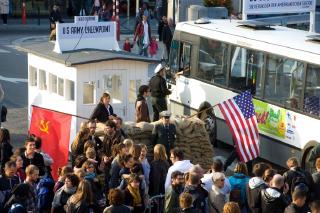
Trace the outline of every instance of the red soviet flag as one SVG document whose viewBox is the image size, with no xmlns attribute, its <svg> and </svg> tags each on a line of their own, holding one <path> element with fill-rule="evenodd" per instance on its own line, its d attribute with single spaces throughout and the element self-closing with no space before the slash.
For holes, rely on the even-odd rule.
<svg viewBox="0 0 320 213">
<path fill-rule="evenodd" d="M 67 166 L 68 160 L 68 155 L 69 143 L 70 135 L 71 121 L 72 116 L 67 114 L 62 113 L 34 106 L 32 108 L 32 114 L 30 127 L 29 132 L 30 134 L 34 134 L 42 139 L 42 150 L 53 158 L 54 162 L 51 166 L 52 170 L 51 173 L 56 181 L 58 176 L 57 172 L 59 167 Z"/>
</svg>

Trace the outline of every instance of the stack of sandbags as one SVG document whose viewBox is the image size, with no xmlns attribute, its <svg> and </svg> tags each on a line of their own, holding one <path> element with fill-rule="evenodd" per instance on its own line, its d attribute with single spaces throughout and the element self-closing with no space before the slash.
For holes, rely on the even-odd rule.
<svg viewBox="0 0 320 213">
<path fill-rule="evenodd" d="M 144 144 L 146 145 L 148 150 L 147 157 L 150 160 L 154 159 L 153 158 L 153 147 L 151 139 L 152 137 L 152 131 L 154 127 L 155 126 L 151 123 L 143 122 L 137 123 L 129 122 L 125 122 L 123 126 L 124 131 L 127 133 L 128 137 L 129 138 L 133 140 L 135 144 Z"/>
<path fill-rule="evenodd" d="M 184 150 L 185 155 L 185 159 L 190 159 L 193 164 L 200 164 L 205 170 L 209 169 L 212 163 L 213 157 L 213 149 L 209 139 L 208 133 L 206 131 L 204 122 L 199 119 L 195 117 L 190 118 L 178 117 L 174 119 L 175 121 L 177 129 L 177 135 L 176 146 Z"/>
</svg>

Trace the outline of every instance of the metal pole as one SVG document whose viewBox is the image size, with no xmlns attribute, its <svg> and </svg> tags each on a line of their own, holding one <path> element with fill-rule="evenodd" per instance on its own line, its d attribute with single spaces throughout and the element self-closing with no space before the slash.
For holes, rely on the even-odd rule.
<svg viewBox="0 0 320 213">
<path fill-rule="evenodd" d="M 38 25 L 40 25 L 40 7 L 37 7 L 38 15 Z"/>
<path fill-rule="evenodd" d="M 130 15 L 130 0 L 127 0 L 127 16 L 129 19 Z"/>
<path fill-rule="evenodd" d="M 176 11 L 176 0 L 173 0 L 173 19 L 172 17 L 174 26 L 176 23 L 176 19 L 175 21 L 176 17 L 176 13 L 175 15 Z"/>
<path fill-rule="evenodd" d="M 136 15 L 138 15 L 139 11 L 139 0 L 136 0 Z"/>
<path fill-rule="evenodd" d="M 247 1 L 245 0 L 242 1 L 242 7 L 243 5 L 242 10 L 242 20 L 247 20 L 248 17 L 247 16 L 246 9 L 247 5 Z"/>
<path fill-rule="evenodd" d="M 310 21 L 309 28 L 309 32 L 313 32 L 313 34 L 316 30 L 315 27 L 316 29 L 315 25 L 316 27 L 315 22 L 316 24 L 316 13 L 315 8 L 314 10 L 310 11 Z"/>
</svg>

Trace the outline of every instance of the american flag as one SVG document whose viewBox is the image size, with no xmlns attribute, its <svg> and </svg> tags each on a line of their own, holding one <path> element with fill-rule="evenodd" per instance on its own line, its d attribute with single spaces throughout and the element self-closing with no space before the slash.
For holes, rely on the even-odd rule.
<svg viewBox="0 0 320 213">
<path fill-rule="evenodd" d="M 259 136 L 256 118 L 254 108 L 252 101 L 252 97 L 249 91 L 243 93 L 225 101 L 217 105 L 218 106 L 224 117 L 231 131 L 236 146 L 237 152 L 239 156 L 241 161 L 246 162 L 258 157 L 260 152 L 259 147 Z"/>
</svg>

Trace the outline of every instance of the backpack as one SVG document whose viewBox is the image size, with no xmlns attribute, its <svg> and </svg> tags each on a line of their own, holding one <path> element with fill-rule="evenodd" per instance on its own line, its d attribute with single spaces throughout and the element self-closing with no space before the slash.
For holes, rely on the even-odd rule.
<svg viewBox="0 0 320 213">
<path fill-rule="evenodd" d="M 7 112 L 7 108 L 3 105 L 2 104 L 1 113 L 1 122 L 5 122 L 6 120 Z"/>
<path fill-rule="evenodd" d="M 53 179 L 47 176 L 42 178 L 37 185 L 37 189 L 36 187 L 38 201 L 37 206 L 40 210 L 50 209 L 54 196 L 53 188 L 54 188 L 55 183 Z"/>
</svg>

